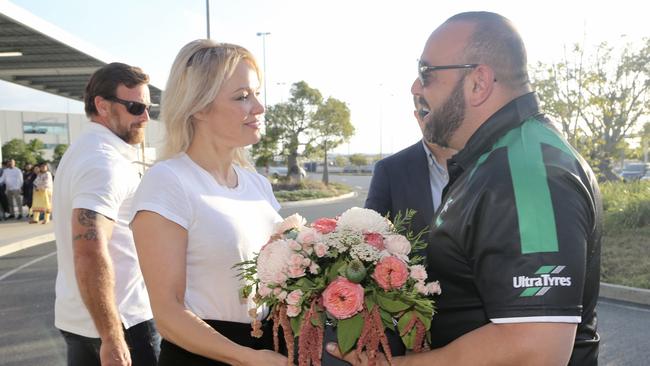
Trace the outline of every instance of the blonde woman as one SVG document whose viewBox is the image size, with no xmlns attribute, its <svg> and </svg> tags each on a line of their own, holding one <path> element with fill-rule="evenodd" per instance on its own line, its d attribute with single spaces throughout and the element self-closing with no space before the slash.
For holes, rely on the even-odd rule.
<svg viewBox="0 0 650 366">
<path fill-rule="evenodd" d="M 166 127 L 166 150 L 161 161 L 152 167 L 144 177 L 135 197 L 132 226 L 140 263 L 158 328 L 164 339 L 161 346 L 160 365 L 286 365 L 286 357 L 263 348 L 271 348 L 270 330 L 260 339 L 251 337 L 250 300 L 241 300 L 238 295 L 240 284 L 232 267 L 235 263 L 250 259 L 271 236 L 274 224 L 280 220 L 278 203 L 267 179 L 253 171 L 243 148 L 259 141 L 263 105 L 259 102 L 260 72 L 254 57 L 241 46 L 216 43 L 209 40 L 197 40 L 184 46 L 175 59 L 162 100 L 161 118 Z"/>
</svg>

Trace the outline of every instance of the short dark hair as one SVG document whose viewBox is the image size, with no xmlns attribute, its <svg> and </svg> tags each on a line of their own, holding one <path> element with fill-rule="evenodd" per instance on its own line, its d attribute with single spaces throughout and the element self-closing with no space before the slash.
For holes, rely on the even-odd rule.
<svg viewBox="0 0 650 366">
<path fill-rule="evenodd" d="M 465 48 L 464 53 L 465 58 L 462 62 L 487 64 L 494 69 L 497 80 L 513 88 L 525 87 L 529 82 L 527 67 L 527 55 L 523 41 L 513 24 L 506 18 L 496 13 L 480 11 L 478 12 L 466 12 L 457 14 L 448 19 L 445 23 L 460 21 L 469 22 L 475 24 L 475 28 Z"/>
<path fill-rule="evenodd" d="M 94 72 L 85 88 L 84 96 L 85 112 L 88 118 L 98 113 L 94 100 L 97 95 L 105 98 L 115 97 L 117 87 L 122 84 L 128 88 L 132 88 L 142 84 L 147 84 L 149 81 L 149 76 L 142 71 L 142 69 L 122 63 L 115 62 L 106 65 Z"/>
</svg>

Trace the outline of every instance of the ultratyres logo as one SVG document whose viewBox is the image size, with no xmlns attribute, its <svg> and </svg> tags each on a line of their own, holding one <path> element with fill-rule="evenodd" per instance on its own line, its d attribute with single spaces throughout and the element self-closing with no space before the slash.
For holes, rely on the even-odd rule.
<svg viewBox="0 0 650 366">
<path fill-rule="evenodd" d="M 523 288 L 523 290 L 518 297 L 544 296 L 552 287 L 570 287 L 572 281 L 571 277 L 564 277 L 559 275 L 567 266 L 555 265 L 546 265 L 541 267 L 533 274 L 537 276 L 530 277 L 521 275 L 513 277 L 513 287 L 516 289 Z"/>
</svg>

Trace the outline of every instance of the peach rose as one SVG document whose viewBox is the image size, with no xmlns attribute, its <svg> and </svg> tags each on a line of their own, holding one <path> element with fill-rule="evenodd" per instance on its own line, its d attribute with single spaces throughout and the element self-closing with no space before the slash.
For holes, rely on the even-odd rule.
<svg viewBox="0 0 650 366">
<path fill-rule="evenodd" d="M 392 256 L 385 257 L 380 260 L 377 265 L 372 276 L 379 285 L 382 288 L 387 291 L 393 289 L 398 289 L 402 287 L 407 280 L 409 275 L 408 268 L 404 262 L 397 258 Z"/>
<path fill-rule="evenodd" d="M 330 314 L 337 319 L 346 319 L 351 317 L 359 312 L 363 309 L 364 297 L 364 290 L 362 286 L 354 283 L 343 277 L 339 277 L 329 284 L 327 288 L 323 292 L 322 297 L 324 306 L 328 312 Z"/>
<path fill-rule="evenodd" d="M 317 231 L 322 234 L 326 234 L 331 232 L 335 230 L 337 225 L 337 220 L 329 218 L 320 218 L 313 222 L 311 226 Z"/>
<path fill-rule="evenodd" d="M 364 235 L 364 241 L 375 248 L 379 251 L 385 250 L 383 237 L 381 234 L 372 232 L 362 234 Z"/>
</svg>

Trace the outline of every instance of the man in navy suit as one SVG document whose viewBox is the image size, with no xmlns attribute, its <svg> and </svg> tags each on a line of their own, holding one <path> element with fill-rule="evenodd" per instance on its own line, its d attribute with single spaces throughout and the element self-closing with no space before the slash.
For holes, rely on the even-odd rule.
<svg viewBox="0 0 650 366">
<path fill-rule="evenodd" d="M 375 166 L 367 198 L 365 202 L 365 207 L 376 211 L 383 215 L 389 214 L 389 219 L 393 220 L 399 211 L 403 216 L 407 209 L 415 209 L 416 213 L 411 223 L 411 229 L 414 233 L 418 233 L 429 226 L 435 211 L 440 204 L 442 192 L 448 181 L 446 162 L 456 151 L 430 143 L 422 139 L 413 145 L 379 161 Z M 424 117 L 430 112 L 425 100 L 419 97 L 414 97 L 414 115 L 422 131 L 424 131 Z"/>
</svg>

